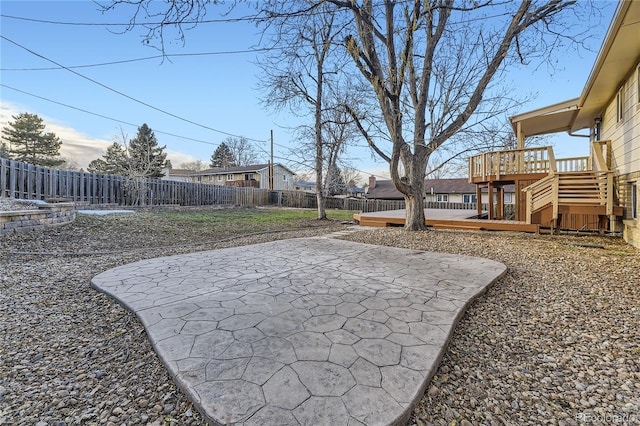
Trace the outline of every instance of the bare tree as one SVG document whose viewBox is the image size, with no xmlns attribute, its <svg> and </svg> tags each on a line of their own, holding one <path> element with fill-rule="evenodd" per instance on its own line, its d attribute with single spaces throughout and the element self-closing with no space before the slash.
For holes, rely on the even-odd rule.
<svg viewBox="0 0 640 426">
<path fill-rule="evenodd" d="M 246 137 L 233 137 L 229 136 L 223 141 L 228 147 L 234 159 L 234 163 L 238 166 L 247 166 L 256 164 L 260 161 L 260 157 L 254 148 Z"/>
<path fill-rule="evenodd" d="M 347 148 L 349 142 L 353 140 L 358 132 L 348 112 L 346 105 L 352 102 L 356 97 L 349 92 L 346 92 L 347 99 L 340 99 L 338 103 L 339 105 L 327 112 L 327 118 L 324 123 L 324 134 L 326 135 L 323 150 L 323 156 L 326 160 L 325 191 L 325 195 L 336 192 L 336 186 L 343 186 L 344 181 L 340 165 L 341 159 Z"/>
<path fill-rule="evenodd" d="M 207 166 L 207 164 L 201 160 L 194 160 L 196 161 L 185 162 L 180 164 L 180 168 L 182 169 L 194 171 L 200 171 L 204 170 Z"/>
<path fill-rule="evenodd" d="M 379 114 L 372 116 L 362 113 L 358 104 L 347 109 L 373 151 L 389 163 L 391 177 L 398 190 L 404 194 L 407 208 L 406 230 L 425 230 L 424 203 L 424 181 L 427 164 L 432 153 L 465 129 L 479 128 L 490 119 L 500 115 L 510 107 L 510 98 L 498 90 L 496 78 L 510 66 L 547 58 L 567 41 L 573 45 L 589 30 L 575 18 L 593 11 L 589 4 L 575 0 L 524 0 L 517 2 L 494 0 L 469 1 L 465 0 L 316 0 L 281 2 L 273 1 L 268 5 L 281 8 L 266 15 L 273 23 L 299 21 L 288 28 L 317 49 L 308 53 L 321 55 L 315 63 L 320 73 L 310 73 L 315 90 L 304 92 L 315 95 L 315 122 L 319 124 L 322 110 L 321 96 L 325 77 L 331 74 L 322 65 L 338 35 L 346 32 L 343 28 L 327 39 L 308 38 L 308 34 L 327 35 L 327 23 L 346 22 L 339 11 L 348 11 L 353 23 L 342 40 L 358 74 L 366 82 Z M 209 2 L 204 0 L 168 2 L 162 18 L 173 25 L 179 25 L 194 16 L 199 19 Z M 113 4 L 137 5 L 136 16 L 144 14 L 143 5 L 151 5 L 153 0 L 112 0 Z M 324 24 L 319 33 L 305 33 L 303 23 Z M 283 76 L 282 84 L 295 82 L 299 74 L 292 72 Z M 355 78 L 352 69 L 334 69 L 335 74 Z M 164 26 L 155 26 L 151 35 L 161 38 Z M 323 140 L 320 126 L 316 131 L 318 142 Z M 385 135 L 381 135 L 379 123 L 384 123 Z M 287 32 L 277 35 L 286 40 Z M 318 147 L 317 158 L 321 158 L 322 152 Z M 292 50 L 299 55 L 305 50 Z"/>
<path fill-rule="evenodd" d="M 326 219 L 325 203 L 326 191 L 324 174 L 334 160 L 325 157 L 327 150 L 337 156 L 338 150 L 329 150 L 330 139 L 325 136 L 325 117 L 334 107 L 332 94 L 338 93 L 340 82 L 337 78 L 343 57 L 337 57 L 337 50 L 345 23 L 339 21 L 334 4 L 321 2 L 317 4 L 312 0 L 299 0 L 288 2 L 274 0 L 264 2 L 261 13 L 265 18 L 259 21 L 265 25 L 265 33 L 270 35 L 273 43 L 282 47 L 258 62 L 264 73 L 263 83 L 265 91 L 264 102 L 266 107 L 278 109 L 288 108 L 295 113 L 302 107 L 303 115 L 311 113 L 313 125 L 312 136 L 314 150 L 318 219 Z M 315 9 L 314 13 L 294 13 L 299 10 L 311 10 Z"/>
<path fill-rule="evenodd" d="M 383 151 L 361 123 L 360 129 L 375 151 L 390 164 L 390 173 L 395 186 L 405 197 L 407 212 L 405 228 L 411 230 L 425 229 L 424 204 L 424 181 L 426 168 L 430 155 L 466 126 L 480 125 L 491 117 L 501 114 L 508 105 L 508 98 L 499 93 L 491 83 L 505 68 L 517 61 L 525 62 L 532 57 L 548 53 L 561 42 L 568 28 L 561 19 L 570 9 L 577 10 L 576 1 L 553 0 L 540 2 L 525 0 L 517 3 L 486 0 L 479 2 L 444 0 L 398 2 L 390 0 L 378 1 L 366 0 L 360 1 L 327 0 L 341 8 L 351 11 L 356 26 L 345 39 L 346 47 L 362 77 L 368 82 L 376 99 L 392 145 L 390 155 Z M 364 118 L 354 112 L 353 117 L 362 123 Z"/>
<path fill-rule="evenodd" d="M 353 188 L 358 186 L 358 185 L 363 183 L 364 179 L 360 171 L 350 166 L 344 165 L 341 170 L 343 178 L 349 188 Z"/>
<path fill-rule="evenodd" d="M 308 170 L 299 170 L 295 172 L 296 180 L 298 182 L 309 182 L 313 181 L 313 177 L 314 175 L 312 171 Z"/>
</svg>

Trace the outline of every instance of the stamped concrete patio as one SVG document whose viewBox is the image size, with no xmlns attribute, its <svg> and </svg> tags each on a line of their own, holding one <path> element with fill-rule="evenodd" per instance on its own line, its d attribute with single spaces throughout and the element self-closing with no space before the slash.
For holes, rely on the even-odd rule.
<svg viewBox="0 0 640 426">
<path fill-rule="evenodd" d="M 210 423 L 219 424 L 272 425 L 355 425 L 400 424 L 406 421 L 435 371 L 455 325 L 469 303 L 507 270 L 503 264 L 484 259 L 361 244 L 328 238 L 303 238 L 147 260 L 112 269 L 93 278 L 93 286 L 118 300 L 139 316 L 158 354 L 173 377 Z"/>
</svg>

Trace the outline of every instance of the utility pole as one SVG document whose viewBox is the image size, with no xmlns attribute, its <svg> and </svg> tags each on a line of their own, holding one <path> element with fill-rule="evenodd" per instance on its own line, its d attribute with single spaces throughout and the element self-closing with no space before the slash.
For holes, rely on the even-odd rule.
<svg viewBox="0 0 640 426">
<path fill-rule="evenodd" d="M 273 130 L 271 130 L 270 133 L 270 141 L 271 147 L 270 151 L 269 180 L 269 188 L 272 192 L 274 189 L 274 152 L 273 145 L 274 147 L 273 140 Z"/>
</svg>

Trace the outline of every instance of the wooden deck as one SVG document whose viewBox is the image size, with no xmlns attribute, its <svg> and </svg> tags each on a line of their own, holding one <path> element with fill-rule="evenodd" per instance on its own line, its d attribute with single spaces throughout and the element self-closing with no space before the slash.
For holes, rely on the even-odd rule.
<svg viewBox="0 0 640 426">
<path fill-rule="evenodd" d="M 468 210 L 425 209 L 426 225 L 435 229 L 488 230 L 515 231 L 539 233 L 540 226 L 536 224 L 528 224 L 524 222 L 508 220 L 497 220 L 475 219 L 469 218 L 475 215 L 476 211 Z M 391 226 L 403 226 L 405 223 L 406 210 L 392 210 L 379 212 L 354 214 L 354 219 L 364 226 L 384 227 Z"/>
</svg>

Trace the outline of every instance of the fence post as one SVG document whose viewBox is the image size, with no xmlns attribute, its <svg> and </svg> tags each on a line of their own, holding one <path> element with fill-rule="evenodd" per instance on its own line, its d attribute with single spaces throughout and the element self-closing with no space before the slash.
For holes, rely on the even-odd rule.
<svg viewBox="0 0 640 426">
<path fill-rule="evenodd" d="M 8 196 L 9 185 L 8 181 L 9 167 L 9 159 L 0 158 L 0 188 L 2 192 L 0 192 L 0 197 Z"/>
</svg>

